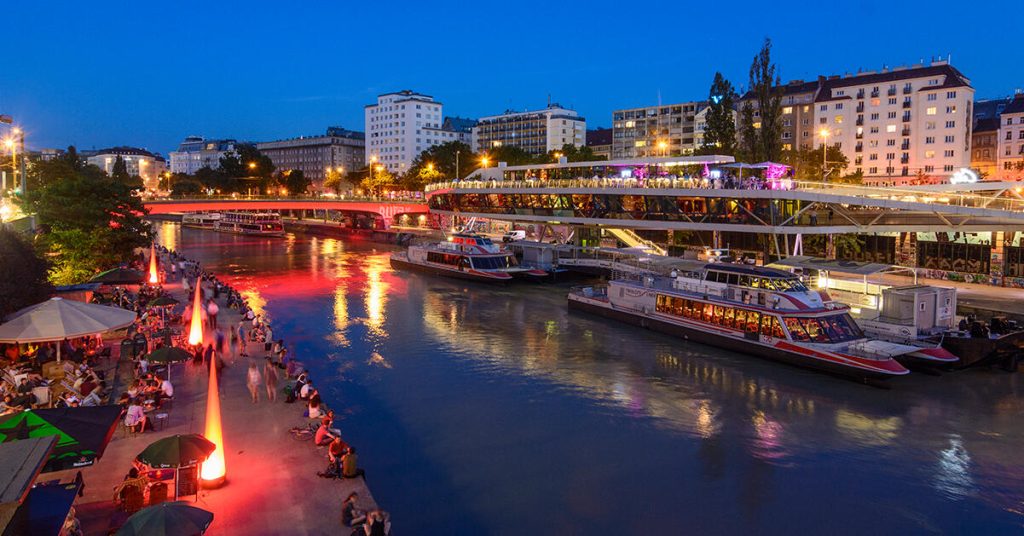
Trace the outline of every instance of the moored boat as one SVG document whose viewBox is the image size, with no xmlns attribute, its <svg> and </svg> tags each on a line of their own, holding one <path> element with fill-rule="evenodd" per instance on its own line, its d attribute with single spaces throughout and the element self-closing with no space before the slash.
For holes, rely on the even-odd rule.
<svg viewBox="0 0 1024 536">
<path fill-rule="evenodd" d="M 214 229 L 216 222 L 220 221 L 221 215 L 219 212 L 201 212 L 199 213 L 187 213 L 182 216 L 182 226 L 187 227 L 203 229 Z"/>
<path fill-rule="evenodd" d="M 594 313 L 715 346 L 817 370 L 862 379 L 880 379 L 904 375 L 909 371 L 894 358 L 918 350 L 913 346 L 869 339 L 851 317 L 847 306 L 824 302 L 819 293 L 809 290 L 795 275 L 779 270 L 742 265 L 701 263 L 696 261 L 681 261 L 682 273 L 677 269 L 674 277 L 646 275 L 636 279 L 619 279 L 611 281 L 606 287 L 574 287 L 569 296 L 570 308 Z"/>
<path fill-rule="evenodd" d="M 284 229 L 280 214 L 273 212 L 224 212 L 214 225 L 214 229 L 218 231 L 239 234 L 267 236 L 284 236 Z"/>
<path fill-rule="evenodd" d="M 392 267 L 457 278 L 486 282 L 507 282 L 517 277 L 535 278 L 546 277 L 548 272 L 541 270 L 519 266 L 513 253 L 501 248 L 488 238 L 474 233 L 463 232 L 454 234 L 445 241 L 420 245 L 411 245 L 404 251 L 391 254 Z"/>
</svg>

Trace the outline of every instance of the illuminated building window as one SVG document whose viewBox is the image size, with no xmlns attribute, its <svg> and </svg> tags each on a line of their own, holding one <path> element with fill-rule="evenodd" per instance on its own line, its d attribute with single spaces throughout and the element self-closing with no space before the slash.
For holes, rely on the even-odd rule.
<svg viewBox="0 0 1024 536">
<path fill-rule="evenodd" d="M 888 133 L 892 133 L 896 132 L 897 128 L 896 125 L 892 124 L 888 125 L 887 124 L 886 130 Z"/>
<path fill-rule="evenodd" d="M 926 115 L 936 115 L 937 111 L 937 107 L 928 107 L 926 110 Z"/>
<path fill-rule="evenodd" d="M 837 124 L 842 124 L 843 122 L 843 116 L 841 115 L 837 115 L 836 117 L 835 115 L 834 122 Z"/>
<path fill-rule="evenodd" d="M 784 115 L 785 114 L 792 114 L 793 112 L 793 108 L 791 107 L 784 107 L 782 111 Z"/>
</svg>

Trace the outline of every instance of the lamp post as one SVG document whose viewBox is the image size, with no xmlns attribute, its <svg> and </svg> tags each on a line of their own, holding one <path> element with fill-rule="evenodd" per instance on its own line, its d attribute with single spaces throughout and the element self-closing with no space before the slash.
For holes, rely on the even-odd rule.
<svg viewBox="0 0 1024 536">
<path fill-rule="evenodd" d="M 830 131 L 824 127 L 820 129 L 819 134 L 822 138 L 823 163 L 822 172 L 822 181 L 824 182 L 827 174 L 826 170 L 827 164 L 827 139 L 830 134 Z"/>
<path fill-rule="evenodd" d="M 454 179 L 457 180 L 460 178 L 459 175 L 459 164 L 460 150 L 457 150 L 456 152 L 455 171 L 455 175 Z"/>
<path fill-rule="evenodd" d="M 667 150 L 668 144 L 664 140 L 660 140 L 657 144 L 658 149 L 660 150 L 661 154 L 662 157 L 667 156 Z"/>
</svg>

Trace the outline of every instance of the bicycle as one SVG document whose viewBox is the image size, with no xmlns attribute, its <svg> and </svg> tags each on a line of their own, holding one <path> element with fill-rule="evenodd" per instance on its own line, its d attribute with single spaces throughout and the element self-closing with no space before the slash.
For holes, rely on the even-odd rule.
<svg viewBox="0 0 1024 536">
<path fill-rule="evenodd" d="M 297 441 L 306 441 L 310 440 L 315 436 L 316 430 L 313 424 L 311 423 L 304 426 L 297 426 L 290 429 L 289 431 L 293 439 Z"/>
</svg>

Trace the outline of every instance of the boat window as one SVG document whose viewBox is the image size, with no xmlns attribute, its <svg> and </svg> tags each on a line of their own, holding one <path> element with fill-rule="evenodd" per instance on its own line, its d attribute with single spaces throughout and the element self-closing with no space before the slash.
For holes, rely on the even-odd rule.
<svg viewBox="0 0 1024 536">
<path fill-rule="evenodd" d="M 794 335 L 794 340 L 807 340 L 820 343 L 838 343 L 863 338 L 863 333 L 849 315 L 845 313 L 828 317 L 816 318 L 799 318 L 799 322 L 805 331 L 807 339 L 798 339 L 788 319 L 787 326 Z"/>
<path fill-rule="evenodd" d="M 810 339 L 800 322 L 797 318 L 790 317 L 786 317 L 784 321 L 789 332 L 793 340 L 799 342 L 808 342 Z"/>
<path fill-rule="evenodd" d="M 508 261 L 508 257 L 500 256 L 494 257 L 472 257 L 472 264 L 473 268 L 478 269 L 489 270 L 502 269 L 510 267 L 510 263 Z"/>
<path fill-rule="evenodd" d="M 744 286 L 752 286 L 751 277 L 747 275 L 739 275 L 739 285 Z"/>
<path fill-rule="evenodd" d="M 723 317 L 723 325 L 730 328 L 734 327 L 734 321 L 735 309 L 730 307 L 725 309 Z"/>
<path fill-rule="evenodd" d="M 756 311 L 748 311 L 747 320 L 746 331 L 755 333 L 759 330 L 760 317 L 760 313 Z"/>
<path fill-rule="evenodd" d="M 737 274 L 729 274 L 728 277 L 728 283 L 731 285 L 737 285 L 739 281 L 739 275 Z"/>
<path fill-rule="evenodd" d="M 741 309 L 736 309 L 735 314 L 734 328 L 739 329 L 744 329 L 746 324 L 747 316 L 748 311 Z"/>
</svg>

